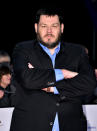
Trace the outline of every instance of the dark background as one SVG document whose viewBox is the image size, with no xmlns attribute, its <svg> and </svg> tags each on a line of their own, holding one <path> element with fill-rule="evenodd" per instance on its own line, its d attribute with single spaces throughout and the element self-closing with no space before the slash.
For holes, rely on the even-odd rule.
<svg viewBox="0 0 97 131">
<path fill-rule="evenodd" d="M 5 2 L 1 4 L 1 11 L 0 9 L 1 15 L 0 17 L 1 23 L 0 31 L 1 37 L 0 51 L 1 49 L 5 50 L 12 56 L 13 49 L 17 42 L 28 40 L 35 39 L 34 24 L 35 13 L 37 10 L 38 9 L 44 7 L 58 8 L 62 10 L 63 10 L 64 16 L 64 22 L 65 26 L 64 33 L 63 37 L 64 41 L 71 42 L 78 44 L 81 44 L 87 47 L 89 50 L 90 61 L 92 61 L 92 59 L 95 63 L 97 58 L 96 47 L 93 44 L 97 42 L 96 35 L 97 37 L 97 33 L 94 26 L 88 10 L 86 7 L 84 0 L 65 0 L 64 2 L 58 1 L 40 1 L 26 2 L 28 1 L 22 3 L 18 2 Z"/>
</svg>

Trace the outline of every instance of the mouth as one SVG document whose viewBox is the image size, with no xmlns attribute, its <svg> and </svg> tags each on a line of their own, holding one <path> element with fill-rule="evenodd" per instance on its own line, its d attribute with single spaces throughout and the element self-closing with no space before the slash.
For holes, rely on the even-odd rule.
<svg viewBox="0 0 97 131">
<path fill-rule="evenodd" d="M 49 34 L 45 35 L 45 37 L 53 37 L 53 35 L 52 34 Z"/>
<path fill-rule="evenodd" d="M 52 36 L 47 36 L 48 39 L 52 38 Z"/>
<path fill-rule="evenodd" d="M 50 40 L 55 37 L 52 35 L 46 35 L 46 37 L 49 41 Z"/>
</svg>

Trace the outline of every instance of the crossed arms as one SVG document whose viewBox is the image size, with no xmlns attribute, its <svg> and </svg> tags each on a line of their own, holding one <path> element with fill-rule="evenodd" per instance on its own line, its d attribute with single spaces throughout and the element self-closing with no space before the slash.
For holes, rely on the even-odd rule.
<svg viewBox="0 0 97 131">
<path fill-rule="evenodd" d="M 88 62 L 88 58 L 86 57 L 84 51 L 80 57 L 79 70 L 78 72 L 73 72 L 65 69 L 61 69 L 62 73 L 63 73 L 64 79 L 57 82 L 56 82 L 54 69 L 47 69 L 34 67 L 34 65 L 30 63 L 29 58 L 29 51 L 28 51 L 25 49 L 18 47 L 14 51 L 13 58 L 14 56 L 14 70 L 17 81 L 20 83 L 21 87 L 26 89 L 27 90 L 43 90 L 49 92 L 53 92 L 53 88 L 54 86 L 58 89 L 59 93 L 64 95 L 67 97 L 72 97 L 81 96 L 93 93 L 95 86 L 96 88 L 96 83 L 93 71 Z M 33 60 L 35 59 L 33 55 Z M 32 62 L 33 64 L 33 61 Z"/>
<path fill-rule="evenodd" d="M 74 77 L 79 74 L 77 72 L 73 72 L 65 69 L 59 69 L 61 70 L 64 77 L 64 79 L 69 79 Z M 41 89 L 47 92 L 54 92 L 54 87 L 49 87 L 47 88 L 46 88 Z M 29 69 L 34 68 L 30 63 L 28 63 L 28 67 Z"/>
</svg>

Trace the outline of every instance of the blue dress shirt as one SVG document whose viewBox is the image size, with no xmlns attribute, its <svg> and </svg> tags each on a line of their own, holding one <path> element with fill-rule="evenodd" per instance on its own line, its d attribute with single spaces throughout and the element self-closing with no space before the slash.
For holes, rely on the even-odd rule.
<svg viewBox="0 0 97 131">
<path fill-rule="evenodd" d="M 47 54 L 48 54 L 52 61 L 53 67 L 54 68 L 55 66 L 55 60 L 56 56 L 60 50 L 60 42 L 59 44 L 55 50 L 54 54 L 53 55 L 51 54 L 49 49 L 40 43 L 40 45 Z M 64 79 L 64 77 L 62 71 L 59 69 L 54 69 L 55 73 L 56 78 L 56 82 L 57 81 Z M 56 114 L 53 126 L 52 131 L 59 131 L 59 126 L 58 117 L 58 113 L 56 113 Z M 54 87 L 54 94 L 58 94 L 59 93 L 56 87 Z"/>
</svg>

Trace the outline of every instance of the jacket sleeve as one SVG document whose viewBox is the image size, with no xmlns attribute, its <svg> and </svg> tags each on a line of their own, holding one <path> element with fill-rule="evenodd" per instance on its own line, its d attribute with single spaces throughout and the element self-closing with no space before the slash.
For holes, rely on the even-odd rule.
<svg viewBox="0 0 97 131">
<path fill-rule="evenodd" d="M 93 94 L 94 90 L 94 89 L 96 86 L 96 81 L 95 77 L 94 72 L 91 66 L 90 66 L 88 57 L 83 49 L 79 59 L 78 70 L 78 72 L 79 74 L 73 78 L 69 79 L 64 79 L 60 81 L 56 82 L 56 86 L 61 95 L 68 98 L 77 97 L 85 96 L 86 97 L 88 95 L 92 96 L 91 95 Z"/>
<path fill-rule="evenodd" d="M 49 87 L 50 86 L 54 86 L 55 84 L 55 73 L 53 69 L 42 69 L 34 67 L 35 68 L 30 68 L 30 69 L 28 68 L 29 58 L 29 54 L 28 50 L 22 47 L 17 45 L 13 52 L 13 66 L 15 77 L 18 82 L 21 86 L 22 87 L 26 89 L 30 89 L 30 90 L 34 89 L 35 90 Z"/>
</svg>

